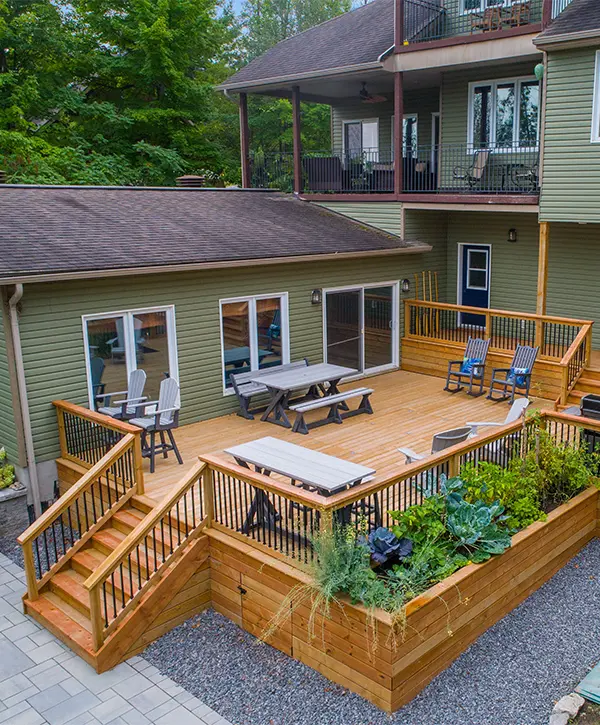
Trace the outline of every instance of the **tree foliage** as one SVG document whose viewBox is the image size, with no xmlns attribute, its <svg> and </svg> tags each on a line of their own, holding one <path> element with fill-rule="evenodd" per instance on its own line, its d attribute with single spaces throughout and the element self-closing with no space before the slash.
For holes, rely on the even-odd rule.
<svg viewBox="0 0 600 725">
<path fill-rule="evenodd" d="M 5 169 L 11 182 L 95 184 L 173 184 L 177 175 L 209 170 L 233 182 L 239 181 L 239 145 L 237 107 L 213 88 L 243 64 L 281 40 L 349 9 L 350 0 L 247 0 L 238 18 L 224 0 L 0 0 L 0 167 Z M 278 151 L 291 146 L 291 107 L 287 99 L 251 98 L 251 126 L 255 148 Z M 314 150 L 329 147 L 330 108 L 306 103 L 303 107 L 303 138 L 306 148 Z"/>
</svg>

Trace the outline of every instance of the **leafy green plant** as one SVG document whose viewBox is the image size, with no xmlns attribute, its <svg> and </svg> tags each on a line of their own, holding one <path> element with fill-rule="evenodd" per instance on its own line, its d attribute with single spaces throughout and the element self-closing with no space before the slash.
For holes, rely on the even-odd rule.
<svg viewBox="0 0 600 725">
<path fill-rule="evenodd" d="M 470 553 L 470 558 L 475 562 L 481 562 L 495 555 L 503 553 L 511 544 L 510 534 L 499 526 L 503 519 L 503 513 L 504 509 L 498 501 L 488 506 L 482 501 L 472 504 L 462 499 L 448 512 L 447 527 L 451 535 L 458 541 L 460 546 Z"/>
<path fill-rule="evenodd" d="M 538 520 L 543 520 L 545 515 L 540 506 L 541 502 L 537 482 L 530 476 L 524 476 L 521 470 L 522 462 L 519 458 L 507 469 L 490 462 L 480 462 L 476 465 L 471 463 L 465 465 L 461 470 L 461 478 L 465 485 L 464 499 L 472 504 L 478 499 L 489 505 L 496 501 L 500 501 L 505 509 L 507 527 L 512 530 L 519 530 Z"/>
<path fill-rule="evenodd" d="M 15 471 L 14 467 L 8 463 L 8 457 L 5 448 L 1 447 L 0 450 L 0 490 L 7 488 L 15 482 Z"/>
</svg>

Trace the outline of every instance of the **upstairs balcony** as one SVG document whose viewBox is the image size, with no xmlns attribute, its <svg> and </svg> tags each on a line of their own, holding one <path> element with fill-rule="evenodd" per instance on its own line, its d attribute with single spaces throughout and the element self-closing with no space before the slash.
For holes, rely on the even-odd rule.
<svg viewBox="0 0 600 725">
<path fill-rule="evenodd" d="M 404 47 L 409 50 L 411 45 L 432 41 L 441 41 L 459 36 L 479 36 L 522 28 L 527 29 L 531 26 L 539 26 L 542 21 L 544 0 L 404 0 Z M 566 5 L 571 0 L 559 0 L 559 4 Z"/>
<path fill-rule="evenodd" d="M 537 146 L 529 148 L 479 148 L 466 144 L 425 144 L 403 150 L 402 167 L 403 186 L 401 198 L 445 196 L 450 200 L 495 197 L 519 197 L 525 204 L 528 197 L 536 197 L 539 193 L 539 150 Z M 347 195 L 355 197 L 362 195 L 393 196 L 395 191 L 395 176 L 393 152 L 368 149 L 359 152 L 313 152 L 302 155 L 302 193 L 308 196 Z M 251 178 L 253 188 L 275 188 L 292 192 L 294 180 L 294 166 L 293 153 L 259 153 L 251 155 Z"/>
</svg>

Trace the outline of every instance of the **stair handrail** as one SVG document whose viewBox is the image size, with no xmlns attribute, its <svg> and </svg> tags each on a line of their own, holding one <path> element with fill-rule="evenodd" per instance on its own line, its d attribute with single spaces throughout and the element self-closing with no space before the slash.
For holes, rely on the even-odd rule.
<svg viewBox="0 0 600 725">
<path fill-rule="evenodd" d="M 29 600 L 38 599 L 40 590 L 64 563 L 74 555 L 109 518 L 119 508 L 130 498 L 137 493 L 137 482 L 136 449 L 140 444 L 139 436 L 127 434 L 92 467 L 16 539 L 23 550 Z M 42 574 L 43 563 L 37 540 L 44 537 L 47 570 Z M 50 543 L 56 560 L 50 565 L 47 530 L 50 530 Z M 39 575 L 36 571 L 33 547 L 35 541 Z M 105 475 L 107 480 L 105 485 L 101 480 Z M 106 488 L 104 496 L 101 489 L 104 484 Z M 73 534 L 76 525 L 77 540 Z M 111 490 L 111 480 L 116 486 Z M 56 540 L 58 534 L 63 542 Z M 58 532 L 54 526 L 59 523 Z M 127 465 L 122 464 L 127 457 Z M 117 463 L 116 470 L 110 473 Z M 94 490 L 95 483 L 99 488 Z"/>
<path fill-rule="evenodd" d="M 567 405 L 568 395 L 575 386 L 582 374 L 585 368 L 589 363 L 591 355 L 592 337 L 593 322 L 589 322 L 584 324 L 582 328 L 563 357 L 560 362 L 562 369 L 560 405 Z"/>
<path fill-rule="evenodd" d="M 203 500 L 204 477 L 206 466 L 204 462 L 198 461 L 162 500 L 127 536 L 96 570 L 82 584 L 89 593 L 92 631 L 95 648 L 99 649 L 129 612 L 133 610 L 149 587 L 162 577 L 168 567 L 183 553 L 187 546 L 202 532 L 208 521 Z M 148 557 L 148 539 L 152 540 L 155 557 L 157 552 L 156 528 L 159 524 L 161 529 L 162 549 L 162 560 L 159 566 L 155 558 L 153 572 Z M 125 602 L 123 565 L 128 564 L 130 594 Z M 117 607 L 114 576 L 118 570 L 122 597 Z M 146 574 L 142 575 L 144 552 L 140 552 L 140 546 L 145 546 L 146 562 Z M 167 526 L 170 539 L 166 555 L 164 535 Z M 188 515 L 187 498 L 189 492 L 191 498 L 192 508 Z M 197 499 L 194 498 L 194 486 L 198 484 Z M 110 611 L 109 595 L 112 595 L 112 615 Z M 178 511 L 173 519 L 173 509 Z M 183 505 L 181 516 L 178 508 Z M 136 576 L 131 575 L 135 566 Z M 176 545 L 172 546 L 174 537 Z"/>
</svg>

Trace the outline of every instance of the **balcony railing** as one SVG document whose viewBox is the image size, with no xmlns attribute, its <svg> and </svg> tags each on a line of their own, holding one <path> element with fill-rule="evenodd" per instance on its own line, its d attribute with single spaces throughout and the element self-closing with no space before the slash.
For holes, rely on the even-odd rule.
<svg viewBox="0 0 600 725">
<path fill-rule="evenodd" d="M 404 150 L 403 165 L 403 193 L 434 194 L 537 195 L 539 191 L 538 178 L 538 148 L 502 148 L 480 149 L 468 144 L 416 145 Z M 304 193 L 327 194 L 389 194 L 394 192 L 394 165 L 392 152 L 372 150 L 350 153 L 313 153 L 302 156 Z M 285 152 L 253 155 L 251 161 L 253 188 L 275 188 L 291 192 L 293 181 L 293 154 Z"/>
<path fill-rule="evenodd" d="M 464 35 L 483 34 L 495 31 L 509 30 L 534 24 L 541 23 L 543 0 L 405 0 L 405 41 L 409 44 L 443 39 Z M 566 5 L 571 0 L 554 0 L 559 4 Z"/>
</svg>

